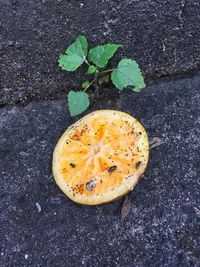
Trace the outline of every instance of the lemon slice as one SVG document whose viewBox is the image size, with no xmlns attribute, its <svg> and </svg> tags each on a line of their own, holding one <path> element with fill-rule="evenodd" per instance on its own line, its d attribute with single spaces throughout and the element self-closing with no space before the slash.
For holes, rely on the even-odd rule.
<svg viewBox="0 0 200 267">
<path fill-rule="evenodd" d="M 73 201 L 81 204 L 90 205 L 96 205 L 106 203 L 114 200 L 126 194 L 133 189 L 144 172 L 148 162 L 149 152 L 149 146 L 147 134 L 142 125 L 133 117 L 126 113 L 112 110 L 101 110 L 90 113 L 70 126 L 62 135 L 57 144 L 53 154 L 53 174 L 56 182 L 62 191 Z"/>
</svg>

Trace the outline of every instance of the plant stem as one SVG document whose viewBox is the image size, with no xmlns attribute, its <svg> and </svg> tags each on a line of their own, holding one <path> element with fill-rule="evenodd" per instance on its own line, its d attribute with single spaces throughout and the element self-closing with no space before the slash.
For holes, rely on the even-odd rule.
<svg viewBox="0 0 200 267">
<path fill-rule="evenodd" d="M 96 79 L 92 80 L 89 84 L 83 91 L 84 92 L 96 81 L 94 80 Z"/>
<path fill-rule="evenodd" d="M 102 74 L 114 71 L 115 70 L 117 69 L 109 69 L 104 71 L 103 71 L 99 74 Z"/>
<path fill-rule="evenodd" d="M 87 59 L 85 58 L 87 57 L 84 57 L 84 61 L 89 67 L 90 65 Z"/>
<path fill-rule="evenodd" d="M 97 84 L 98 78 L 98 73 L 97 70 L 94 74 L 94 83 L 96 90 L 98 87 L 98 82 Z"/>
</svg>

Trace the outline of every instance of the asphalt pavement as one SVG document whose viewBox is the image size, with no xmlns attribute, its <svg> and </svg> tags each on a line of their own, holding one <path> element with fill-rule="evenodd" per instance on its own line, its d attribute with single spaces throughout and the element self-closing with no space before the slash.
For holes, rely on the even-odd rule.
<svg viewBox="0 0 200 267">
<path fill-rule="evenodd" d="M 146 129 L 150 139 L 157 137 L 162 138 L 163 144 L 151 150 L 149 164 L 144 176 L 130 195 L 132 204 L 130 213 L 122 225 L 120 221 L 120 210 L 123 199 L 107 205 L 92 207 L 87 207 L 74 204 L 59 190 L 53 178 L 51 169 L 52 153 L 58 139 L 62 133 L 75 119 L 70 118 L 66 106 L 65 100 L 40 101 L 32 102 L 24 107 L 7 107 L 0 109 L 0 211 L 0 258 L 1 266 L 31 266 L 35 267 L 44 266 L 58 267 L 73 266 L 199 266 L 200 256 L 200 156 L 200 111 L 199 107 L 200 99 L 200 75 L 186 78 L 160 81 L 149 86 L 141 94 L 134 94 L 129 90 L 124 90 L 117 99 L 111 99 L 107 101 L 97 101 L 86 113 L 99 109 L 115 109 L 125 111 L 139 119 Z"/>
</svg>

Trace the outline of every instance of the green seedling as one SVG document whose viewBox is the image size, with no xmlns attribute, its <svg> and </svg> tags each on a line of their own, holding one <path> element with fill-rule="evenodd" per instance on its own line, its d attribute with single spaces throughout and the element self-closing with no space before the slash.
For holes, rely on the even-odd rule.
<svg viewBox="0 0 200 267">
<path fill-rule="evenodd" d="M 140 68 L 136 61 L 132 59 L 121 59 L 116 68 L 109 69 L 105 70 L 109 60 L 113 57 L 117 50 L 123 46 L 121 45 L 107 43 L 109 44 L 100 45 L 93 48 L 88 51 L 88 42 L 85 36 L 79 35 L 75 41 L 67 48 L 64 54 L 60 54 L 58 61 L 60 67 L 65 71 L 71 72 L 76 70 L 78 68 L 83 64 L 86 64 L 88 67 L 86 74 L 94 77 L 85 81 L 82 84 L 82 91 L 75 91 L 71 90 L 68 94 L 68 106 L 71 116 L 75 116 L 80 114 L 86 110 L 90 106 L 89 96 L 85 91 L 92 86 L 98 88 L 103 82 L 108 82 L 110 77 L 112 82 L 114 86 L 120 90 L 124 89 L 128 86 L 132 86 L 132 90 L 135 92 L 140 92 L 145 86 L 144 79 Z"/>
</svg>

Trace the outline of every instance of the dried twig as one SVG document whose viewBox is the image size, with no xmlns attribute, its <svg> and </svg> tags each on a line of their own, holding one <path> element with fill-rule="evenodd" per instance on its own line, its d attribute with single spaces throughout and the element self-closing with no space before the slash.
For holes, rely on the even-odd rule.
<svg viewBox="0 0 200 267">
<path fill-rule="evenodd" d="M 154 148 L 164 143 L 161 138 L 155 137 L 151 139 L 149 143 L 150 147 L 150 149 Z"/>
<path fill-rule="evenodd" d="M 131 200 L 129 196 L 127 195 L 124 200 L 123 205 L 122 203 L 121 214 L 121 223 L 122 225 L 124 221 L 126 217 L 127 217 L 131 210 Z"/>
</svg>

